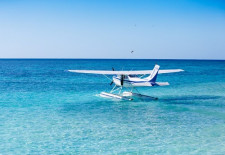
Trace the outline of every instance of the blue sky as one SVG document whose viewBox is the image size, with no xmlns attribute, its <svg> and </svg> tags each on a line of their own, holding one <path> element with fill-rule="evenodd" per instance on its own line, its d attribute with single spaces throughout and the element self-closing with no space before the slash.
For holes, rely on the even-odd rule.
<svg viewBox="0 0 225 155">
<path fill-rule="evenodd" d="M 39 0 L 35 1 L 17 0 L 0 0 L 0 58 L 138 58 L 161 59 L 225 59 L 225 1 L 221 0 L 123 0 L 114 0 L 110 1 L 104 0 L 82 0 L 78 1 L 62 0 Z M 133 55 L 129 51 L 134 51 Z"/>
</svg>

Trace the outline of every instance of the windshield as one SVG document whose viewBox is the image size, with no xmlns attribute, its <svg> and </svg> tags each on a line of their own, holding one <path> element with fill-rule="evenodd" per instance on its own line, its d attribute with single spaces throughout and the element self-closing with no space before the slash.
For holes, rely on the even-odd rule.
<svg viewBox="0 0 225 155">
<path fill-rule="evenodd" d="M 137 75 L 129 75 L 129 77 L 137 77 Z"/>
</svg>

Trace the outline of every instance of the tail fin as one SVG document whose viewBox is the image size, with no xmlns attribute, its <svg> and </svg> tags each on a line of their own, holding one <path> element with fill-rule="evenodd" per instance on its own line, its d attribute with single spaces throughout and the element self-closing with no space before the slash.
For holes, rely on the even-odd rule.
<svg viewBox="0 0 225 155">
<path fill-rule="evenodd" d="M 159 65 L 155 65 L 155 66 L 151 74 L 151 75 L 146 78 L 149 82 L 156 82 L 157 77 L 160 66 Z"/>
</svg>

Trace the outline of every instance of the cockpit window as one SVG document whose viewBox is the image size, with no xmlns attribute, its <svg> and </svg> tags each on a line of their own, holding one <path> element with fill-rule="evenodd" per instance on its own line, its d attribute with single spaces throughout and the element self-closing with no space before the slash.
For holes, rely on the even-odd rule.
<svg viewBox="0 0 225 155">
<path fill-rule="evenodd" d="M 137 77 L 137 75 L 129 75 L 129 77 Z"/>
</svg>

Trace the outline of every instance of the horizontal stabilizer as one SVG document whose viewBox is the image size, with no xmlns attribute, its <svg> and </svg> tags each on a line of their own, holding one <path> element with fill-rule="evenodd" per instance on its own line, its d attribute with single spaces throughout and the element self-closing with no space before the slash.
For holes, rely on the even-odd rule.
<svg viewBox="0 0 225 155">
<path fill-rule="evenodd" d="M 158 86 L 166 86 L 170 84 L 167 82 L 156 82 L 154 83 Z"/>
</svg>

